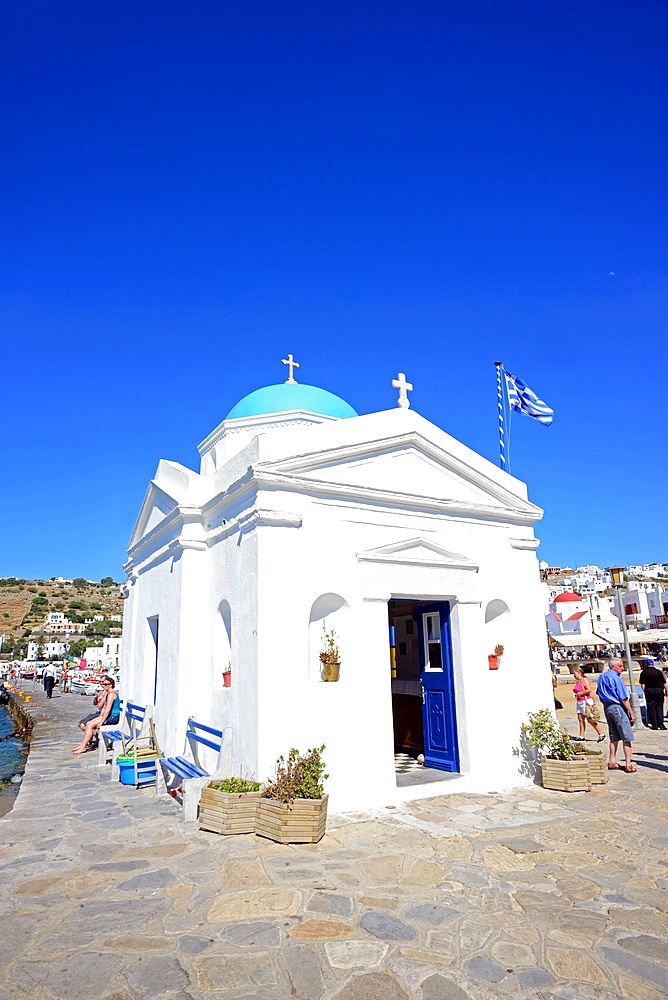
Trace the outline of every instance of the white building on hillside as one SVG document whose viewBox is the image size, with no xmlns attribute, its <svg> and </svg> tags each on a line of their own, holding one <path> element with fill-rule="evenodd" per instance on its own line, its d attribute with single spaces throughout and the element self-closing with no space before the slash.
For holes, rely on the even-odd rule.
<svg viewBox="0 0 668 1000">
<path fill-rule="evenodd" d="M 42 628 L 45 634 L 82 634 L 85 628 L 85 623 L 73 622 L 63 613 L 59 612 L 48 612 Z"/>
<path fill-rule="evenodd" d="M 645 564 L 641 566 L 632 566 L 628 567 L 628 575 L 629 579 L 653 579 L 668 576 L 668 564 L 656 564 Z"/>
<path fill-rule="evenodd" d="M 653 625 L 662 625 L 668 623 L 668 589 L 665 585 L 644 580 L 629 580 L 622 592 L 622 599 L 624 603 L 627 623 L 630 628 Z M 614 604 L 615 615 L 620 616 L 618 599 L 615 593 Z"/>
<path fill-rule="evenodd" d="M 36 641 L 32 640 L 28 642 L 26 659 L 30 661 L 42 660 L 46 660 L 53 657 L 62 658 L 67 655 L 69 644 L 70 643 L 50 640 L 40 644 Z"/>
<path fill-rule="evenodd" d="M 382 806 L 407 798 L 470 790 L 487 791 L 524 783 L 517 754 L 520 726 L 529 711 L 553 704 L 533 525 L 543 513 L 528 500 L 525 486 L 407 407 L 405 376 L 399 375 L 400 407 L 360 416 L 342 399 L 316 387 L 289 382 L 260 389 L 241 400 L 200 445 L 200 473 L 163 459 L 144 501 L 128 548 L 122 694 L 138 702 L 155 702 L 155 726 L 166 753 L 183 752 L 187 716 L 224 729 L 228 773 L 268 777 L 280 753 L 324 744 L 332 809 Z M 423 753 L 428 767 L 406 788 L 394 769 L 397 744 Z M 341 658 L 339 682 L 324 682 L 319 656 L 324 630 L 335 632 Z M 499 643 L 505 647 L 499 670 L 490 670 L 488 658 Z M 231 665 L 231 686 L 223 686 L 223 669 Z"/>
<path fill-rule="evenodd" d="M 613 636 L 619 634 L 619 622 L 613 611 L 613 598 L 605 597 L 601 595 L 582 595 L 569 591 L 558 593 L 550 605 L 550 609 L 545 619 L 550 635 L 558 641 L 568 636 L 563 645 L 573 645 L 572 638 L 578 637 L 578 645 L 588 646 L 603 645 Z"/>
<path fill-rule="evenodd" d="M 119 637 L 107 637 L 103 639 L 102 646 L 95 646 L 87 647 L 83 655 L 87 662 L 87 666 L 93 668 L 98 667 L 103 670 L 108 670 L 120 668 L 122 663 L 122 639 Z"/>
<path fill-rule="evenodd" d="M 610 587 L 612 583 L 610 573 L 595 566 L 577 567 L 574 573 L 562 577 L 561 582 L 564 586 L 582 595 L 592 595 L 603 592 Z"/>
</svg>

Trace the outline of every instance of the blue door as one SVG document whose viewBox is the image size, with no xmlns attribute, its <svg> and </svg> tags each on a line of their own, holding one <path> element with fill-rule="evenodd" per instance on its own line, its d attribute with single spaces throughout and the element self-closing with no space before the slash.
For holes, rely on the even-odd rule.
<svg viewBox="0 0 668 1000">
<path fill-rule="evenodd" d="M 453 772 L 459 771 L 455 702 L 450 629 L 450 602 L 440 602 L 432 605 L 419 605 L 416 610 L 419 623 L 419 634 L 421 669 L 422 703 L 425 766 Z"/>
</svg>

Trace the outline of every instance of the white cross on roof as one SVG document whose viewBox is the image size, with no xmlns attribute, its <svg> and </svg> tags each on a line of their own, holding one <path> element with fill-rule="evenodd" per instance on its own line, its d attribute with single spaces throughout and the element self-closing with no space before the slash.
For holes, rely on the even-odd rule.
<svg viewBox="0 0 668 1000">
<path fill-rule="evenodd" d="M 413 390 L 413 386 L 411 383 L 407 382 L 405 373 L 399 371 L 397 378 L 392 380 L 392 387 L 399 389 L 399 393 L 398 406 L 402 408 L 410 408 L 410 403 L 407 396 L 407 392 Z"/>
<path fill-rule="evenodd" d="M 282 364 L 289 366 L 289 376 L 285 383 L 292 383 L 296 384 L 296 380 L 293 376 L 293 369 L 300 367 L 299 363 L 295 362 L 292 354 L 288 354 L 287 359 L 282 359 Z"/>
</svg>

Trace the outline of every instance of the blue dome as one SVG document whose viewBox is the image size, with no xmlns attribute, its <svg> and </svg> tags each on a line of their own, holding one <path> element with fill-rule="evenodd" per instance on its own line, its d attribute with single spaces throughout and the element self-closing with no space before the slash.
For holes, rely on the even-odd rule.
<svg viewBox="0 0 668 1000">
<path fill-rule="evenodd" d="M 262 415 L 297 410 L 302 410 L 321 415 L 340 418 L 354 417 L 358 415 L 348 403 L 334 394 L 318 387 L 292 382 L 287 382 L 261 388 L 252 392 L 241 399 L 228 413 L 226 419 L 230 419 Z"/>
</svg>

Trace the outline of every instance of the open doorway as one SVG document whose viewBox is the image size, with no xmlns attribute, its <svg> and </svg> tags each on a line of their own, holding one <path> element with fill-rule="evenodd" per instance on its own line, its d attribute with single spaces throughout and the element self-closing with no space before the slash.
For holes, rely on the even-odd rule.
<svg viewBox="0 0 668 1000">
<path fill-rule="evenodd" d="M 388 620 L 390 632 L 390 643 L 393 722 L 397 779 L 399 785 L 440 779 L 442 772 L 459 772 L 459 763 L 450 623 L 450 603 L 446 601 L 431 602 L 394 599 L 388 603 Z"/>
</svg>

